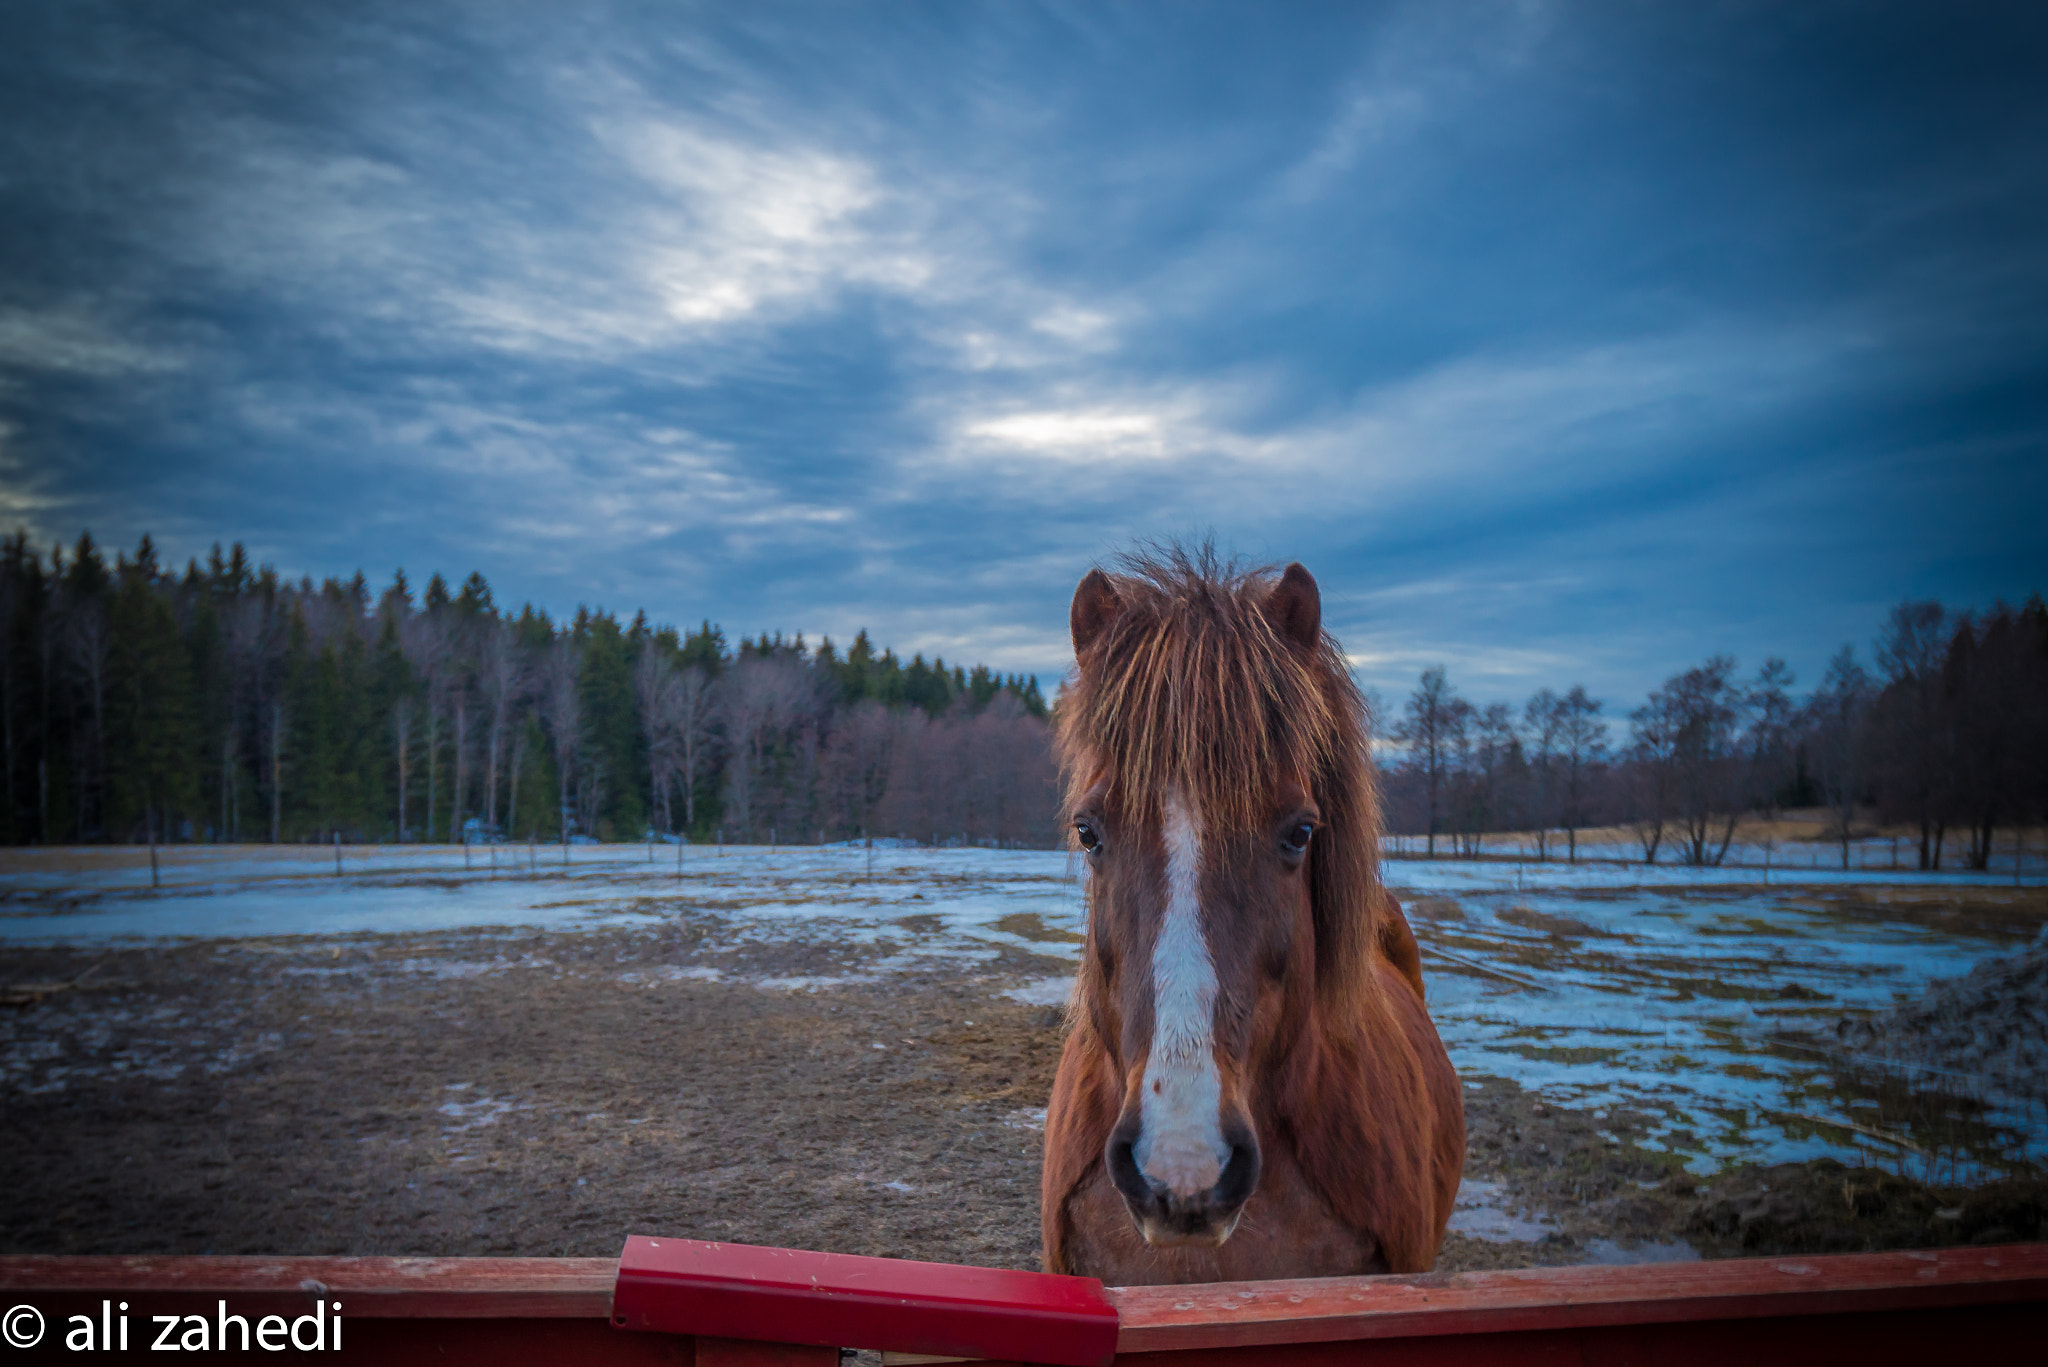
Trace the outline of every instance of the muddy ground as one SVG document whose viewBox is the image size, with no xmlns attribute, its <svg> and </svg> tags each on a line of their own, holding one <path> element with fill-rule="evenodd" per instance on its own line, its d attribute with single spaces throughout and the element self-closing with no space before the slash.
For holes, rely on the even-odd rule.
<svg viewBox="0 0 2048 1367">
<path fill-rule="evenodd" d="M 609 1255 L 633 1231 L 1009 1267 L 1036 1267 L 1040 1123 L 1060 1045 L 1061 1011 L 1002 998 L 1002 985 L 1069 972 L 1069 964 L 1009 949 L 996 961 L 809 990 L 766 989 L 759 980 L 841 977 L 850 960 L 828 946 L 721 942 L 712 923 L 683 919 L 643 929 L 568 934 L 482 933 L 203 943 L 142 951 L 9 950 L 0 956 L 0 984 L 83 982 L 66 990 L 17 992 L 0 1019 L 0 1252 L 531 1255 Z M 1501 1078 L 1467 1078 L 1469 1180 L 1495 1184 L 1499 1208 L 1537 1221 L 1513 1242 L 1449 1235 L 1439 1266 L 1447 1270 L 1581 1261 L 1685 1243 L 1709 1256 L 2044 1237 L 2042 1184 L 2020 1181 L 1977 1194 L 1930 1190 L 1890 1173 L 1824 1163 L 1732 1171 L 1707 1184 L 1684 1174 L 1669 1155 L 1638 1146 L 1639 1116 L 1550 1106 Z"/>
</svg>

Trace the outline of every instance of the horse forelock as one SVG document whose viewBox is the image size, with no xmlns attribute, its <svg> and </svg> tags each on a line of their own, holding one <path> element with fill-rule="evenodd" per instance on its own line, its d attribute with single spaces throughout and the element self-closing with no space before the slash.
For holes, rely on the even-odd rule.
<svg viewBox="0 0 2048 1367">
<path fill-rule="evenodd" d="M 1311 652 L 1284 639 L 1264 608 L 1278 577 L 1270 570 L 1219 566 L 1207 552 L 1171 551 L 1126 557 L 1110 578 L 1120 604 L 1117 615 L 1090 644 L 1059 707 L 1058 732 L 1070 810 L 1092 789 L 1106 788 L 1110 803 L 1149 825 L 1161 822 L 1164 794 L 1175 789 L 1198 810 L 1205 830 L 1253 832 L 1273 814 L 1263 809 L 1274 785 L 1288 778 L 1305 778 L 1324 822 L 1311 849 L 1309 873 L 1316 929 L 1319 995 L 1371 994 L 1374 976 L 1369 967 L 1379 903 L 1376 799 L 1369 762 L 1365 705 L 1334 642 L 1325 634 Z"/>
</svg>

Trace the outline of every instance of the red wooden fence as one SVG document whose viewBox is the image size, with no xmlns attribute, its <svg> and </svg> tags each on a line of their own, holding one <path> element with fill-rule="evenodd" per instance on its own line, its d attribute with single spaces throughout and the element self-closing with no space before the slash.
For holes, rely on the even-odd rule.
<svg viewBox="0 0 2048 1367">
<path fill-rule="evenodd" d="M 1518 1363 L 1833 1364 L 2030 1364 L 2048 1358 L 2048 1244 L 1870 1254 L 1119 1289 L 1100 1293 L 1115 1313 L 1115 1361 L 1189 1367 L 1269 1361 L 1387 1364 Z M 838 1347 L 889 1347 L 872 1335 L 875 1307 L 889 1302 L 898 1329 L 951 1308 L 957 1334 L 962 1305 L 1012 1277 L 1011 1290 L 984 1296 L 986 1337 L 965 1345 L 992 1359 L 1013 1358 L 1030 1347 L 1030 1307 L 1073 1299 L 1073 1280 L 896 1262 L 882 1270 L 895 1281 L 874 1282 L 864 1259 L 844 1259 L 816 1285 L 773 1274 L 743 1278 L 765 1315 L 751 1331 L 825 1340 L 823 1345 L 618 1328 L 614 1309 L 671 1330 L 692 1324 L 686 1302 L 704 1289 L 685 1259 L 673 1285 L 644 1275 L 652 1265 L 629 1244 L 624 1259 L 565 1259 L 0 1257 L 0 1301 L 11 1343 L 0 1346 L 0 1363 L 98 1360 L 102 1328 L 127 1328 L 128 1354 L 147 1353 L 166 1331 L 173 1346 L 203 1322 L 210 1352 L 224 1327 L 231 1357 L 243 1352 L 238 1316 L 259 1332 L 270 1315 L 310 1343 L 317 1306 L 323 1334 L 339 1325 L 339 1348 L 279 1349 L 284 1358 L 391 1364 L 699 1364 L 703 1367 L 835 1367 Z M 43 1337 L 31 1348 L 10 1346 L 31 1325 L 21 1306 L 41 1320 Z M 92 1330 L 94 1358 L 65 1347 L 82 1322 Z"/>
</svg>

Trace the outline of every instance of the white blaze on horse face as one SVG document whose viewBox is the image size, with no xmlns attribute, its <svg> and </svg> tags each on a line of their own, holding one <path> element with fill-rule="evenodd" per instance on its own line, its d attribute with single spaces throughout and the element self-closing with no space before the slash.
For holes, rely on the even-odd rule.
<svg viewBox="0 0 2048 1367">
<path fill-rule="evenodd" d="M 1153 950 L 1153 1036 L 1143 1081 L 1140 1105 L 1141 1128 L 1131 1154 L 1141 1172 L 1185 1200 L 1213 1188 L 1231 1154 L 1220 1126 L 1220 1078 L 1215 1058 L 1213 1022 L 1218 980 L 1202 922 L 1200 904 L 1201 836 L 1199 817 L 1176 790 L 1168 790 L 1164 804 L 1166 906 Z"/>
</svg>

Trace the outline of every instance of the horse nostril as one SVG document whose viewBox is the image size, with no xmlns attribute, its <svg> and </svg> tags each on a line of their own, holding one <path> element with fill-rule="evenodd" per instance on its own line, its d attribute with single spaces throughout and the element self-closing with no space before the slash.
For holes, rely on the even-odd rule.
<svg viewBox="0 0 2048 1367">
<path fill-rule="evenodd" d="M 1249 1139 L 1232 1145 L 1230 1157 L 1213 1191 L 1213 1203 L 1222 1210 L 1233 1210 L 1241 1206 L 1249 1199 L 1256 1187 L 1260 1175 L 1262 1160 L 1256 1140 Z"/>
<path fill-rule="evenodd" d="M 1134 1155 L 1134 1140 L 1119 1133 L 1112 1136 L 1106 1151 L 1107 1165 L 1113 1184 L 1130 1199 L 1141 1199 L 1151 1185 L 1139 1168 Z"/>
</svg>

